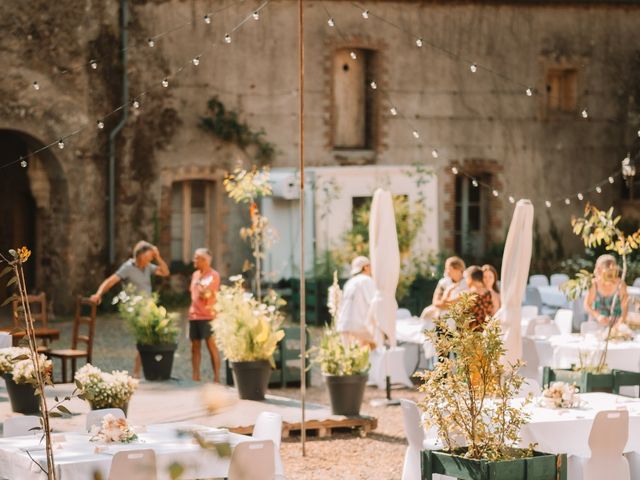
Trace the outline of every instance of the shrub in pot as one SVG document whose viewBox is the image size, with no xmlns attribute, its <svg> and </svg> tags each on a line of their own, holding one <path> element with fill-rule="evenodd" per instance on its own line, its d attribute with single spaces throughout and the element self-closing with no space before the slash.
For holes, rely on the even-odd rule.
<svg viewBox="0 0 640 480">
<path fill-rule="evenodd" d="M 87 364 L 75 373 L 75 382 L 78 389 L 79 397 L 89 402 L 91 409 L 118 408 L 122 409 L 127 415 L 128 404 L 138 384 L 138 380 L 133 378 L 125 371 L 113 371 L 110 373 L 104 372 L 91 364 Z"/>
<path fill-rule="evenodd" d="M 177 345 L 178 330 L 176 313 L 168 313 L 165 308 L 157 304 L 157 295 L 139 295 L 127 289 L 115 297 L 113 303 L 118 303 L 118 310 L 135 337 L 142 364 L 145 379 L 153 381 L 170 379 L 174 355 Z"/>
<path fill-rule="evenodd" d="M 532 451 L 534 447 L 520 448 L 519 431 L 529 418 L 523 408 L 531 401 L 531 396 L 518 404 L 512 401 L 525 380 L 517 372 L 522 362 L 504 366 L 502 358 L 505 352 L 499 322 L 491 317 L 477 328 L 472 310 L 477 297 L 468 293 L 450 308 L 448 317 L 436 322 L 441 335 L 434 331 L 427 333 L 442 360 L 436 364 L 434 370 L 421 373 L 422 383 L 420 390 L 426 394 L 420 405 L 425 412 L 426 426 L 437 428 L 439 440 L 445 447 L 441 450 L 424 450 L 422 457 L 422 477 L 429 478 L 435 473 L 476 480 L 524 480 L 534 478 L 540 480 L 566 478 L 566 455 L 551 455 Z M 449 319 L 456 325 L 450 326 Z"/>
<path fill-rule="evenodd" d="M 280 327 L 284 318 L 278 309 L 285 303 L 271 292 L 261 301 L 244 290 L 242 275 L 230 277 L 232 285 L 221 286 L 215 307 L 217 317 L 211 322 L 218 347 L 222 350 L 225 357 L 230 361 L 234 379 L 240 398 L 254 400 L 263 400 L 266 392 L 272 369 L 275 365 L 273 358 L 278 342 L 284 337 L 284 332 Z"/>
<path fill-rule="evenodd" d="M 35 393 L 36 389 L 35 385 L 37 381 L 30 349 L 17 347 L 13 347 L 0 350 L 0 371 L 3 375 L 13 411 L 17 413 L 28 414 L 38 414 L 40 410 L 40 401 L 38 397 Z M 42 354 L 38 354 L 38 359 L 42 375 L 49 382 L 52 367 L 52 363 Z"/>
</svg>

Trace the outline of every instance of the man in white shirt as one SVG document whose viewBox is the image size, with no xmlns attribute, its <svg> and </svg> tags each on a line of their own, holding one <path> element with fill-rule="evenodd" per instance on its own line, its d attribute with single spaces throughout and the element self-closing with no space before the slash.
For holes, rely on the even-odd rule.
<svg viewBox="0 0 640 480">
<path fill-rule="evenodd" d="M 352 260 L 350 273 L 352 277 L 344 284 L 342 302 L 337 318 L 336 328 L 345 343 L 357 342 L 362 345 L 367 345 L 374 349 L 375 346 L 372 334 L 368 328 L 368 317 L 370 305 L 375 293 L 375 284 L 371 276 L 371 267 L 369 259 L 363 256 L 358 256 Z"/>
</svg>

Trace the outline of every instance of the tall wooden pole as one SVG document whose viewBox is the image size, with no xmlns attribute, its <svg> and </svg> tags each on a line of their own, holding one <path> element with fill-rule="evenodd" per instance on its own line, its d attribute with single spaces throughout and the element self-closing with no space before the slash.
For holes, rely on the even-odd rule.
<svg viewBox="0 0 640 480">
<path fill-rule="evenodd" d="M 305 279 L 305 204 L 304 137 L 304 13 L 303 0 L 298 0 L 299 26 L 299 177 L 299 196 L 300 252 L 300 330 L 301 359 L 302 363 L 300 371 L 301 399 L 301 436 L 302 456 L 306 456 L 305 442 L 306 438 L 305 421 L 306 374 L 305 370 L 306 360 L 306 302 Z"/>
</svg>

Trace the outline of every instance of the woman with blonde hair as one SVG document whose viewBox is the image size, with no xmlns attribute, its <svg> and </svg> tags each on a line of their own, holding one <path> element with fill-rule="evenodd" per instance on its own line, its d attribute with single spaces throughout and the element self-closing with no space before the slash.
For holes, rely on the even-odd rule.
<svg viewBox="0 0 640 480">
<path fill-rule="evenodd" d="M 483 282 L 486 289 L 490 291 L 493 305 L 492 315 L 495 315 L 499 309 L 501 305 L 500 297 L 500 293 L 499 289 L 497 285 L 498 281 L 498 273 L 495 267 L 489 264 L 486 264 L 481 267 L 483 274 Z"/>
<path fill-rule="evenodd" d="M 620 275 L 619 269 L 615 257 L 609 254 L 599 256 L 595 264 L 593 281 L 584 301 L 584 305 L 586 312 L 602 325 L 607 326 L 625 322 L 628 311 L 628 297 L 626 285 Z"/>
</svg>

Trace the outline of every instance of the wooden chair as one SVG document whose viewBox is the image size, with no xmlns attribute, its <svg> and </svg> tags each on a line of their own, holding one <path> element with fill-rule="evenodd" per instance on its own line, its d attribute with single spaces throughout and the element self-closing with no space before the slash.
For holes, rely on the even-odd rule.
<svg viewBox="0 0 640 480">
<path fill-rule="evenodd" d="M 67 383 L 67 359 L 71 359 L 71 379 L 68 381 L 72 381 L 76 370 L 76 363 L 78 358 L 85 358 L 87 363 L 90 363 L 92 359 L 92 352 L 95 329 L 95 325 L 97 305 L 88 298 L 78 296 L 76 304 L 76 312 L 73 325 L 72 345 L 70 349 L 50 350 L 46 352 L 49 357 L 61 359 L 62 369 L 62 383 Z M 81 334 L 80 329 L 82 325 L 86 325 L 86 334 Z M 85 350 L 79 348 L 80 342 L 85 344 Z M 84 314 L 88 308 L 88 315 Z"/>
<path fill-rule="evenodd" d="M 39 294 L 31 294 L 27 295 L 27 299 L 35 327 L 48 327 L 47 305 L 46 294 L 43 292 Z M 12 301 L 13 319 L 14 327 L 23 329 L 25 328 L 24 319 L 24 315 L 21 310 L 21 302 L 17 299 Z"/>
</svg>

